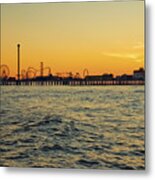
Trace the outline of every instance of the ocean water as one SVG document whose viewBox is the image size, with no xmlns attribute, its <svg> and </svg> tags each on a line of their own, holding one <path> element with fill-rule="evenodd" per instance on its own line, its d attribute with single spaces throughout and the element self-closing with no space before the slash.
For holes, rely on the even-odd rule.
<svg viewBox="0 0 155 180">
<path fill-rule="evenodd" d="M 27 167 L 40 167 L 63 168 L 70 168 L 113 169 L 145 169 L 145 154 L 144 133 L 145 129 L 144 124 L 144 86 L 77 86 L 73 87 L 67 86 L 1 86 L 0 133 L 0 166 Z"/>
</svg>

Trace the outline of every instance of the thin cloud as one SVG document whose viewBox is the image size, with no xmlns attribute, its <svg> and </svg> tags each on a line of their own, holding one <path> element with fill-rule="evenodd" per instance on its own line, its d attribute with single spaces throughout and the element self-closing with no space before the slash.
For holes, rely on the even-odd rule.
<svg viewBox="0 0 155 180">
<path fill-rule="evenodd" d="M 139 59 L 140 55 L 136 54 L 126 53 L 110 53 L 102 52 L 102 55 L 110 57 L 118 58 L 127 59 L 125 58 L 129 59 L 133 59 L 134 60 Z"/>
</svg>

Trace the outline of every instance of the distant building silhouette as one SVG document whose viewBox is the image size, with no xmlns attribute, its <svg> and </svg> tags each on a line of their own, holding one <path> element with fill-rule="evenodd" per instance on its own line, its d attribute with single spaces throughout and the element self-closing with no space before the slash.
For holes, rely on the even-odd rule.
<svg viewBox="0 0 155 180">
<path fill-rule="evenodd" d="M 116 80 L 123 81 L 128 81 L 129 79 L 129 81 L 133 80 L 133 76 L 131 75 L 124 74 L 120 76 L 116 76 Z"/>
<path fill-rule="evenodd" d="M 101 75 L 90 75 L 85 77 L 85 80 L 90 81 L 108 81 L 113 80 L 113 74 L 105 74 Z"/>
<path fill-rule="evenodd" d="M 145 80 L 145 70 L 143 68 L 139 68 L 139 70 L 134 70 L 133 73 L 133 78 L 139 80 Z"/>
<path fill-rule="evenodd" d="M 114 77 L 113 74 L 103 74 L 102 76 L 102 80 L 108 81 L 107 80 L 109 81 L 114 79 L 112 78 Z"/>
<path fill-rule="evenodd" d="M 102 76 L 98 75 L 89 75 L 85 77 L 85 80 L 90 81 L 101 81 L 102 80 Z"/>
</svg>

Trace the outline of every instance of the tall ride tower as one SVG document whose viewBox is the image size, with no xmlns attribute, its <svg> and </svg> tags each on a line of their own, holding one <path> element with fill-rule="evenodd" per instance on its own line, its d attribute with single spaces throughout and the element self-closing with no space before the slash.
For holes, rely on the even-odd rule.
<svg viewBox="0 0 155 180">
<path fill-rule="evenodd" d="M 20 44 L 17 44 L 17 76 L 18 80 L 17 78 L 18 82 L 17 85 L 21 84 L 20 83 Z"/>
</svg>

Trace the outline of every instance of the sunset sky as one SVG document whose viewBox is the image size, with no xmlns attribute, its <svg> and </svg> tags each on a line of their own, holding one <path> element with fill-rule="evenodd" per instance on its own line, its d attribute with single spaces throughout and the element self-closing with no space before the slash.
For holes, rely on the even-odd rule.
<svg viewBox="0 0 155 180">
<path fill-rule="evenodd" d="M 144 1 L 128 1 L 122 2 L 100 2 L 64 3 L 51 3 L 29 4 L 5 4 L 1 5 L 1 63 L 9 66 L 12 76 L 16 76 L 17 47 L 17 43 L 21 43 L 21 69 L 27 69 L 27 67 L 32 66 L 39 70 L 41 60 L 43 61 L 45 66 L 50 66 L 54 75 L 57 72 L 79 72 L 82 74 L 83 69 L 87 68 L 90 74 L 95 74 L 112 73 L 116 75 L 126 73 L 131 74 L 133 70 L 144 66 Z"/>
</svg>

